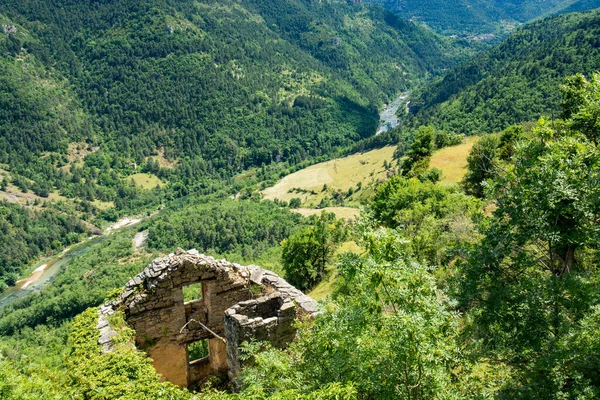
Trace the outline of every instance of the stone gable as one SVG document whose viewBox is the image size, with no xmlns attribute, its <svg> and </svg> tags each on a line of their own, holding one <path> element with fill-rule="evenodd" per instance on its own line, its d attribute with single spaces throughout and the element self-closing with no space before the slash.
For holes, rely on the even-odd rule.
<svg viewBox="0 0 600 400">
<path fill-rule="evenodd" d="M 298 315 L 313 316 L 318 312 L 316 302 L 272 272 L 253 265 L 243 266 L 200 254 L 195 249 L 185 252 L 180 249 L 175 253 L 155 260 L 126 284 L 120 299 L 102 307 L 99 313 L 100 343 L 105 351 L 112 351 L 111 339 L 114 334 L 107 321 L 107 316 L 118 310 L 124 311 L 126 321 L 136 332 L 135 344 L 139 348 L 145 350 L 152 359 L 156 370 L 168 380 L 180 386 L 187 386 L 214 374 L 229 374 L 230 379 L 234 380 L 240 369 L 239 346 L 243 341 L 252 339 L 269 342 L 278 347 L 285 347 L 295 336 L 294 321 Z M 209 356 L 198 360 L 189 360 L 188 345 L 207 339 Z M 184 303 L 183 288 L 193 284 L 201 284 L 201 297 Z"/>
</svg>

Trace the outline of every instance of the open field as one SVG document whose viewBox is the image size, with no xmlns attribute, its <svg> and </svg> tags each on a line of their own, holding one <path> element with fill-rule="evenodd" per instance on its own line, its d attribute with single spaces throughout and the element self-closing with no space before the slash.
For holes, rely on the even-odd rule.
<svg viewBox="0 0 600 400">
<path fill-rule="evenodd" d="M 154 175 L 146 173 L 138 173 L 127 177 L 127 180 L 131 180 L 132 178 L 136 185 L 136 186 L 140 187 L 144 189 L 154 189 L 157 185 L 161 186 L 164 184 L 159 178 Z"/>
<path fill-rule="evenodd" d="M 331 199 L 336 192 L 342 192 L 344 200 L 344 204 L 353 206 L 360 202 L 360 195 L 369 187 L 373 188 L 376 183 L 386 179 L 388 171 L 382 166 L 386 160 L 391 166 L 396 164 L 392 159 L 395 147 L 386 147 L 313 165 L 286 176 L 273 186 L 265 189 L 261 192 L 264 198 L 272 200 L 277 199 L 288 202 L 293 198 L 300 198 L 302 202 L 302 207 L 292 210 L 305 216 L 319 214 L 322 209 L 335 213 L 339 218 L 352 219 L 356 218 L 359 212 L 355 207 L 333 207 L 316 208 L 324 198 Z M 441 149 L 433 154 L 430 165 L 441 170 L 443 175 L 440 185 L 451 185 L 459 183 L 467 172 L 467 157 L 478 137 L 467 137 L 462 144 Z M 352 188 L 355 194 L 349 195 L 348 190 Z M 356 189 L 362 184 L 362 191 Z M 340 204 L 332 201 L 331 204 Z"/>
<path fill-rule="evenodd" d="M 111 202 L 107 202 L 99 200 L 96 200 L 91 203 L 95 206 L 95 207 L 102 211 L 110 208 L 114 207 L 114 202 L 110 201 Z"/>
<path fill-rule="evenodd" d="M 161 168 L 162 167 L 172 169 L 177 165 L 177 162 L 172 160 L 168 160 L 165 156 L 165 152 L 164 147 L 161 146 L 158 150 L 158 155 L 150 157 L 150 158 L 158 161 Z"/>
<path fill-rule="evenodd" d="M 467 171 L 467 157 L 472 147 L 479 139 L 479 137 L 467 137 L 463 143 L 459 145 L 444 148 L 434 153 L 430 163 L 430 167 L 434 167 L 440 169 L 443 173 L 442 180 L 438 183 L 441 185 L 450 185 L 459 183 L 463 178 Z"/>
<path fill-rule="evenodd" d="M 308 206 L 316 204 L 329 193 L 338 190 L 346 193 L 350 188 L 356 188 L 359 182 L 363 185 L 368 185 L 386 177 L 386 171 L 383 167 L 384 161 L 391 162 L 395 147 L 383 148 L 321 163 L 311 166 L 286 176 L 275 185 L 262 191 L 264 198 L 273 200 L 277 199 L 285 201 L 298 197 Z M 323 191 L 324 185 L 327 185 L 327 190 Z M 300 191 L 293 189 L 301 189 Z"/>
</svg>

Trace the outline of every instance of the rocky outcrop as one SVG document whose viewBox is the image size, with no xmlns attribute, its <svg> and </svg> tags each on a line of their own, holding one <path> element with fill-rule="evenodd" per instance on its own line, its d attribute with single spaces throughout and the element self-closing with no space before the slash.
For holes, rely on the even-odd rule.
<svg viewBox="0 0 600 400">
<path fill-rule="evenodd" d="M 2 24 L 1 23 L 0 28 L 4 34 L 11 35 L 12 35 L 16 34 L 18 30 L 16 26 L 11 24 Z"/>
<path fill-rule="evenodd" d="M 295 336 L 294 319 L 298 316 L 313 316 L 318 312 L 316 302 L 298 290 L 274 273 L 256 266 L 243 266 L 200 254 L 195 250 L 184 252 L 179 249 L 176 253 L 154 261 L 126 284 L 120 299 L 102 307 L 99 312 L 100 343 L 105 351 L 113 351 L 111 339 L 114 335 L 108 322 L 108 316 L 118 310 L 124 311 L 126 321 L 136 332 L 135 342 L 138 348 L 144 349 L 153 360 L 156 370 L 168 380 L 181 386 L 187 386 L 212 374 L 227 374 L 233 380 L 240 369 L 239 346 L 243 341 L 252 339 L 269 342 L 278 347 L 285 347 Z M 198 360 L 189 360 L 188 345 L 202 340 L 208 340 L 208 357 Z M 183 288 L 193 284 L 201 284 L 201 295 L 196 299 L 184 303 Z"/>
</svg>

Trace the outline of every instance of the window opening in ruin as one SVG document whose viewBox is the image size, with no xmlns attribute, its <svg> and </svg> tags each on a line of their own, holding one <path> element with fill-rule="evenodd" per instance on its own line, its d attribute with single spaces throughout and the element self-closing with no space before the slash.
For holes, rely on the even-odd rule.
<svg viewBox="0 0 600 400">
<path fill-rule="evenodd" d="M 197 283 L 191 284 L 183 287 L 183 294 L 184 302 L 187 302 L 194 301 L 202 299 L 202 286 L 201 281 Z"/>
<path fill-rule="evenodd" d="M 208 346 L 208 340 L 202 340 L 188 344 L 188 359 L 190 363 L 202 359 L 209 357 Z"/>
</svg>

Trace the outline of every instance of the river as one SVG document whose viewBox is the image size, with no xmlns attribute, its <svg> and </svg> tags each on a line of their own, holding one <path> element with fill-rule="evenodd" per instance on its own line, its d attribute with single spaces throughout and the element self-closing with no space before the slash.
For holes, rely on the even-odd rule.
<svg viewBox="0 0 600 400">
<path fill-rule="evenodd" d="M 15 286 L 10 287 L 0 294 L 0 308 L 32 293 L 43 290 L 58 274 L 63 266 L 67 266 L 72 258 L 88 251 L 92 246 L 105 240 L 108 233 L 140 223 L 141 219 L 136 219 L 124 218 L 107 228 L 104 235 L 95 237 L 82 242 L 70 249 L 66 249 L 59 255 L 45 262 L 39 266 L 27 277 L 18 281 Z M 377 134 L 385 132 L 398 126 L 399 121 L 396 115 L 398 109 L 403 105 L 408 109 L 408 99 L 410 92 L 402 93 L 380 113 L 380 122 Z M 138 233 L 134 239 L 135 251 L 139 251 L 143 245 L 146 239 L 147 233 Z"/>
<path fill-rule="evenodd" d="M 92 237 L 78 244 L 66 249 L 60 254 L 54 257 L 44 261 L 28 276 L 18 281 L 15 285 L 8 288 L 0 294 L 0 308 L 17 300 L 25 297 L 31 294 L 42 290 L 53 281 L 63 268 L 67 266 L 74 257 L 85 253 L 90 250 L 93 246 L 106 240 L 109 233 L 137 224 L 142 219 L 134 219 L 124 218 L 107 228 L 104 235 Z M 136 248 L 144 244 L 142 239 L 141 243 L 136 243 Z"/>
<path fill-rule="evenodd" d="M 404 92 L 399 95 L 394 101 L 385 107 L 383 111 L 380 114 L 380 120 L 379 127 L 376 134 L 381 134 L 379 133 L 385 132 L 398 126 L 399 121 L 396 115 L 397 111 L 403 104 L 408 111 L 408 104 L 407 100 L 410 95 L 410 92 Z"/>
</svg>

